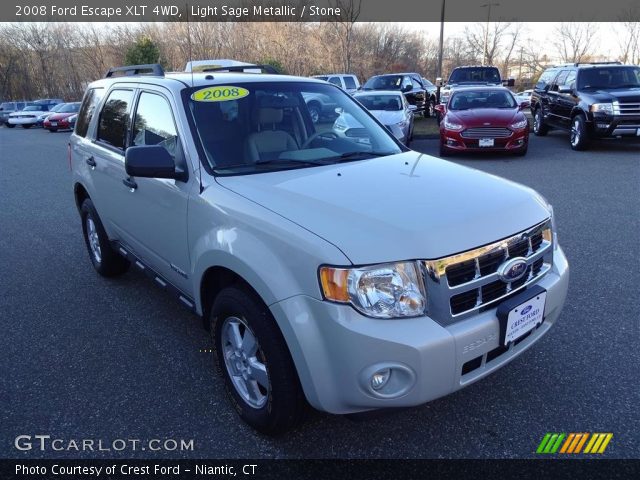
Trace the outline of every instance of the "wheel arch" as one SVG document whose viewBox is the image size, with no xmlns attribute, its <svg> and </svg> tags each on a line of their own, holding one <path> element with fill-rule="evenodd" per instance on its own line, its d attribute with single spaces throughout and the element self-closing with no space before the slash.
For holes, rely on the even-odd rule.
<svg viewBox="0 0 640 480">
<path fill-rule="evenodd" d="M 74 184 L 74 196 L 76 205 L 79 212 L 81 207 L 85 199 L 91 198 L 87 190 L 79 181 Z"/>
</svg>

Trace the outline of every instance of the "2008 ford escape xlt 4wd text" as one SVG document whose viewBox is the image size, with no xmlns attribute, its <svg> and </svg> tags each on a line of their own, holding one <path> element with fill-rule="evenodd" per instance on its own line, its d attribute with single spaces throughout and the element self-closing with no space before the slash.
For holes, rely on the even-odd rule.
<svg viewBox="0 0 640 480">
<path fill-rule="evenodd" d="M 557 241 L 553 211 L 545 199 L 530 188 L 407 149 L 361 106 L 338 87 L 318 80 L 263 73 L 243 73 L 244 66 L 202 72 L 165 74 L 158 65 L 119 67 L 88 86 L 69 147 L 73 186 L 90 260 L 100 275 L 115 276 L 132 267 L 148 273 L 154 281 L 202 318 L 212 334 L 216 362 L 233 404 L 243 419 L 259 431 L 273 434 L 292 428 L 307 406 L 337 414 L 418 405 L 460 389 L 503 366 L 540 339 L 558 319 L 568 288 L 568 263 Z M 334 134 L 331 123 L 313 122 L 304 98 L 318 93 L 331 99 L 340 115 L 349 115 L 359 126 L 350 137 Z"/>
</svg>

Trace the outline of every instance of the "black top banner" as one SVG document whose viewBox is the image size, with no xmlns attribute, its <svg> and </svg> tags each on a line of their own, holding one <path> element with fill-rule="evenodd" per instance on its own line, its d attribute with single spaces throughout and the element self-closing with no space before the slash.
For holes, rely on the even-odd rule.
<svg viewBox="0 0 640 480">
<path fill-rule="evenodd" d="M 0 3 L 0 22 L 155 22 L 159 21 L 194 22 L 295 22 L 426 22 L 441 21 L 444 6 L 444 22 L 488 21 L 559 22 L 615 22 L 640 20 L 640 7 L 637 0 L 503 0 L 499 2 L 495 0 L 195 0 L 188 2 L 177 0 L 54 0 L 8 1 Z"/>
</svg>

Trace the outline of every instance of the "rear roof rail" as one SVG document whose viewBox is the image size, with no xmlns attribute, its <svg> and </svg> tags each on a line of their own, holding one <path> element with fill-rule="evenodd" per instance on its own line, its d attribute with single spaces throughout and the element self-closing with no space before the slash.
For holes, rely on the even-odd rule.
<svg viewBox="0 0 640 480">
<path fill-rule="evenodd" d="M 242 65 L 226 66 L 206 68 L 200 71 L 205 73 L 218 72 L 239 72 L 243 73 L 247 70 L 251 70 L 260 69 L 265 73 L 274 74 L 280 74 L 280 71 L 272 65 L 256 64 L 251 64 L 247 65 Z M 254 72 L 246 72 L 249 73 L 256 73 Z"/>
<path fill-rule="evenodd" d="M 133 65 L 117 67 L 113 67 L 109 69 L 105 76 L 105 78 L 113 77 L 115 73 L 123 72 L 123 76 L 149 75 L 149 74 L 157 76 L 164 76 L 164 70 L 161 65 L 156 63 L 157 64 L 149 64 Z"/>
<path fill-rule="evenodd" d="M 619 61 L 601 61 L 599 62 L 574 62 L 555 65 L 551 68 L 566 67 L 574 67 L 584 66 L 607 65 L 623 65 L 623 63 Z"/>
</svg>

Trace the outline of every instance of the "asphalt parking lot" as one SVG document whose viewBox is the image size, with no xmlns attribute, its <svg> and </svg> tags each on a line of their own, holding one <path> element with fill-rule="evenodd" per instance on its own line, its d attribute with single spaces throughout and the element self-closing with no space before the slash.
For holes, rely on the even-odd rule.
<svg viewBox="0 0 640 480">
<path fill-rule="evenodd" d="M 565 133 L 552 133 L 546 138 L 532 137 L 527 157 L 452 157 L 454 161 L 532 186 L 546 196 L 555 207 L 560 241 L 571 263 L 570 294 L 559 322 L 544 339 L 501 371 L 459 392 L 420 407 L 361 421 L 317 413 L 291 434 L 275 440 L 257 435 L 240 421 L 225 398 L 221 380 L 212 375 L 212 354 L 200 351 L 209 348 L 209 339 L 200 322 L 135 269 L 117 280 L 99 278 L 88 260 L 72 195 L 67 159 L 68 133 L 0 128 L 0 361 L 2 372 L 0 379 L 0 458 L 119 458 L 138 457 L 351 458 L 532 457 L 545 432 L 614 432 L 606 458 L 640 456 L 640 389 L 638 383 L 640 321 L 638 295 L 640 280 L 640 143 L 601 142 L 587 152 L 572 152 Z M 19 451 L 14 448 L 15 436 L 42 434 L 64 439 L 193 439 L 195 448 L 188 452 L 61 452 Z M 411 148 L 436 155 L 437 140 L 416 140 Z"/>
</svg>

